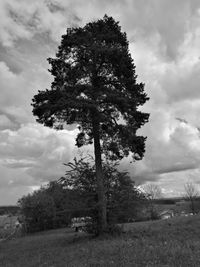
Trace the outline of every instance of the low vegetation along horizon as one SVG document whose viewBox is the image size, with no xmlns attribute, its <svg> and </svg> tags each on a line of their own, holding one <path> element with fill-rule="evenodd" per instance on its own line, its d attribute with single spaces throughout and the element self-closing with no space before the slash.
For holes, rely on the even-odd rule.
<svg viewBox="0 0 200 267">
<path fill-rule="evenodd" d="M 188 217 L 176 217 L 171 219 L 154 221 L 131 223 L 123 225 L 124 233 L 118 236 L 112 236 L 101 238 L 95 238 L 85 233 L 75 233 L 69 228 L 41 232 L 12 240 L 4 241 L 0 243 L 0 266 L 13 267 L 24 266 L 28 267 L 37 266 L 53 266 L 57 267 L 70 266 L 164 266 L 200 266 L 200 224 L 199 226 L 200 214 Z"/>
</svg>

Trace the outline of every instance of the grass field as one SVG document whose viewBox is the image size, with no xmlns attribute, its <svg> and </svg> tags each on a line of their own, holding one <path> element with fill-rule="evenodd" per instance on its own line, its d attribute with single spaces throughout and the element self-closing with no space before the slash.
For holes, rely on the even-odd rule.
<svg viewBox="0 0 200 267">
<path fill-rule="evenodd" d="M 83 233 L 74 234 L 70 229 L 62 229 L 44 232 L 12 240 L 0 242 L 0 266 L 5 267 L 27 267 L 32 266 L 37 267 L 44 266 L 48 267 L 83 266 L 153 266 L 163 267 L 165 266 L 174 267 L 185 266 L 187 267 L 200 266 L 200 215 L 188 217 L 179 217 L 163 221 L 145 222 L 128 224 L 124 225 L 125 233 L 119 237 L 99 238 L 93 238 Z"/>
</svg>

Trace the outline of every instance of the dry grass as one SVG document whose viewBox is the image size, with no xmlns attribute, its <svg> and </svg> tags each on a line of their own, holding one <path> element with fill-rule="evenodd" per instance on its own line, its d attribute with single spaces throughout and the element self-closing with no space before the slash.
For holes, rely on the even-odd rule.
<svg viewBox="0 0 200 267">
<path fill-rule="evenodd" d="M 50 231 L 0 243 L 0 266 L 10 267 L 49 266 L 47 267 L 84 266 L 143 266 L 156 266 L 160 267 L 168 266 L 172 267 L 184 266 L 188 267 L 193 266 L 200 266 L 200 216 L 192 216 L 190 217 L 183 217 L 162 221 L 136 223 L 128 224 L 124 226 L 127 232 L 119 237 L 103 239 L 95 239 L 90 237 L 83 233 L 76 234 L 66 229 Z"/>
</svg>

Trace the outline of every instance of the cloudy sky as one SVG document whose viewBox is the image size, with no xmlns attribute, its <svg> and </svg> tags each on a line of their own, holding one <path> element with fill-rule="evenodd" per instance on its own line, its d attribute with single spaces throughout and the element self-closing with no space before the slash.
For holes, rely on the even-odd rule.
<svg viewBox="0 0 200 267">
<path fill-rule="evenodd" d="M 130 170 L 132 176 L 138 184 L 149 182 L 155 182 L 161 186 L 165 196 L 177 196 L 183 193 L 185 183 L 190 179 L 198 186 L 200 182 L 200 60 L 200 0 L 194 0 L 87 0 L 0 0 L 0 7 L 0 205 L 15 204 L 18 198 L 37 188 L 48 180 L 55 180 L 65 173 L 65 169 L 62 163 L 67 162 L 78 152 L 74 145 L 76 130 L 56 131 L 37 124 L 32 114 L 31 100 L 38 90 L 49 88 L 52 80 L 46 58 L 54 57 L 62 35 L 68 27 L 82 26 L 89 21 L 102 18 L 105 13 L 119 21 L 123 31 L 127 32 L 131 53 L 135 62 L 138 81 L 145 82 L 145 89 L 151 99 L 144 107 L 144 111 L 151 113 L 149 122 L 139 132 L 148 137 L 146 145 L 146 153 L 143 160 L 134 164 L 128 159 L 122 161 L 122 168 Z"/>
</svg>

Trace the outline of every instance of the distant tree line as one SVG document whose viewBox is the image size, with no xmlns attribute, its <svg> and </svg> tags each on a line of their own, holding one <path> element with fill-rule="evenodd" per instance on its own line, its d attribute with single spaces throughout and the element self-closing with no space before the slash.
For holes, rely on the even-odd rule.
<svg viewBox="0 0 200 267">
<path fill-rule="evenodd" d="M 19 213 L 20 209 L 18 206 L 10 205 L 8 206 L 0 206 L 0 215 L 9 214 L 13 215 L 17 215 Z"/>
</svg>

